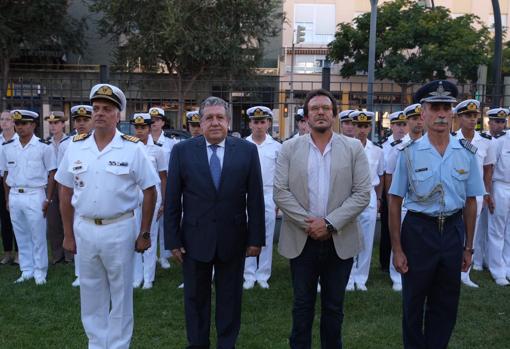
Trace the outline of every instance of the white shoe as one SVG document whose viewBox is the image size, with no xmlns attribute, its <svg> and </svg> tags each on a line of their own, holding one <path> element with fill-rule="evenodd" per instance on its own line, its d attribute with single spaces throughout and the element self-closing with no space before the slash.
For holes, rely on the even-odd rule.
<svg viewBox="0 0 510 349">
<path fill-rule="evenodd" d="M 262 289 L 269 289 L 270 287 L 267 281 L 260 280 L 258 281 L 257 281 L 259 285 Z"/>
<path fill-rule="evenodd" d="M 46 284 L 46 278 L 44 277 L 36 277 L 35 280 L 36 285 L 42 285 Z"/>
<path fill-rule="evenodd" d="M 178 289 L 183 289 L 184 287 L 184 283 L 181 283 L 178 287 Z"/>
<path fill-rule="evenodd" d="M 366 290 L 367 292 L 367 288 L 365 284 L 360 283 L 356 283 L 356 286 L 357 290 L 365 292 Z"/>
<path fill-rule="evenodd" d="M 468 277 L 466 278 L 461 280 L 463 284 L 469 287 L 474 288 L 479 288 L 479 285 L 475 283 Z"/>
<path fill-rule="evenodd" d="M 346 287 L 346 291 L 353 291 L 355 290 L 355 286 L 353 282 L 348 282 L 347 286 Z"/>
<path fill-rule="evenodd" d="M 72 282 L 72 287 L 79 287 L 80 285 L 80 281 L 78 277 Z"/>
<path fill-rule="evenodd" d="M 22 283 L 33 278 L 33 276 L 32 274 L 28 274 L 22 273 L 22 275 L 13 283 Z"/>
<path fill-rule="evenodd" d="M 472 267 L 473 270 L 478 271 L 483 271 L 483 266 L 475 264 L 473 264 Z"/>
<path fill-rule="evenodd" d="M 159 258 L 159 262 L 163 270 L 164 269 L 170 269 L 171 267 L 170 262 L 165 258 Z"/>
<path fill-rule="evenodd" d="M 151 289 L 153 287 L 153 283 L 148 281 L 149 282 L 144 282 L 142 289 Z"/>
<path fill-rule="evenodd" d="M 393 283 L 392 288 L 393 290 L 397 292 L 401 292 L 402 290 L 402 284 L 400 283 Z"/>
<path fill-rule="evenodd" d="M 320 282 L 318 282 L 317 287 L 317 293 L 321 293 L 321 287 Z"/>
<path fill-rule="evenodd" d="M 500 278 L 495 280 L 495 283 L 500 286 L 506 286 L 510 285 L 510 282 L 505 278 Z"/>
<path fill-rule="evenodd" d="M 140 288 L 142 284 L 142 281 L 144 280 L 135 280 L 133 283 L 133 288 Z"/>
<path fill-rule="evenodd" d="M 254 286 L 255 282 L 251 280 L 245 280 L 243 284 L 243 288 L 246 290 L 252 289 Z"/>
</svg>

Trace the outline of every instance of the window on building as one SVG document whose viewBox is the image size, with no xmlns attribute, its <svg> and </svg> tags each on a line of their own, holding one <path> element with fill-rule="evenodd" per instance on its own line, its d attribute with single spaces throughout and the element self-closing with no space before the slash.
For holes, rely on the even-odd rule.
<svg viewBox="0 0 510 349">
<path fill-rule="evenodd" d="M 502 14 L 501 16 L 502 30 L 504 32 L 506 31 L 508 27 L 507 22 L 507 16 L 506 14 Z M 488 24 L 491 31 L 494 31 L 494 17 L 492 14 L 489 18 L 489 20 Z"/>
<path fill-rule="evenodd" d="M 326 44 L 330 42 L 334 39 L 335 29 L 335 4 L 295 4 L 294 11 L 295 16 L 294 21 L 294 29 L 296 30 L 299 24 L 300 25 L 305 27 L 305 39 L 304 44 Z"/>
</svg>

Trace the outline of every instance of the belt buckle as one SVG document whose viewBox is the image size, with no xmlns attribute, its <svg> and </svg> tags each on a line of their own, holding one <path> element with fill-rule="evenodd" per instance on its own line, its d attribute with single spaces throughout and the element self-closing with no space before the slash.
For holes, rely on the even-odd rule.
<svg viewBox="0 0 510 349">
<path fill-rule="evenodd" d="M 96 218 L 95 220 L 94 218 L 94 223 L 97 225 L 103 225 L 103 219 L 100 219 Z"/>
<path fill-rule="evenodd" d="M 18 193 L 23 193 L 26 191 L 22 188 L 19 188 L 18 191 Z"/>
</svg>

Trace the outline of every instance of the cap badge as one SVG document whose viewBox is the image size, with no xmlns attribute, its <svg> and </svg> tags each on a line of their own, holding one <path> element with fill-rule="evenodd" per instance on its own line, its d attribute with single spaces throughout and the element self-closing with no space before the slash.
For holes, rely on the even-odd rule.
<svg viewBox="0 0 510 349">
<path fill-rule="evenodd" d="M 80 107 L 79 109 L 78 107 L 77 114 L 80 115 L 86 115 L 87 113 L 86 109 L 84 107 Z"/>
<path fill-rule="evenodd" d="M 262 117 L 264 116 L 264 112 L 260 109 L 259 108 L 254 111 L 254 116 L 257 117 Z"/>
<path fill-rule="evenodd" d="M 144 124 L 145 121 L 143 117 L 142 116 L 138 116 L 134 118 L 134 123 L 137 124 Z"/>
<path fill-rule="evenodd" d="M 12 119 L 15 120 L 21 120 L 23 116 L 22 115 L 19 111 L 17 111 L 13 114 Z"/>
<path fill-rule="evenodd" d="M 502 110 L 497 113 L 497 117 L 505 118 L 507 115 L 505 111 L 503 110 Z"/>
<path fill-rule="evenodd" d="M 150 110 L 150 115 L 153 116 L 158 116 L 159 114 L 159 113 L 157 109 L 154 109 Z"/>
<path fill-rule="evenodd" d="M 446 97 L 450 95 L 452 93 L 450 92 L 445 90 L 442 84 L 442 82 L 439 82 L 439 85 L 436 91 L 430 92 L 430 95 L 438 97 Z"/>
<path fill-rule="evenodd" d="M 361 121 L 367 121 L 367 115 L 363 113 L 361 113 L 360 115 L 359 113 L 358 120 Z"/>
<path fill-rule="evenodd" d="M 113 94 L 113 90 L 108 86 L 102 86 L 101 89 L 100 87 L 96 93 L 96 95 L 101 95 L 112 96 Z"/>
</svg>

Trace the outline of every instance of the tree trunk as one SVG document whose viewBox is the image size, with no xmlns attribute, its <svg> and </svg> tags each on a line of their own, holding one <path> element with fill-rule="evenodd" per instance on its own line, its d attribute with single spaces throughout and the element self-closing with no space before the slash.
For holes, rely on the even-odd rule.
<svg viewBox="0 0 510 349">
<path fill-rule="evenodd" d="M 184 111 L 184 92 L 182 86 L 182 75 L 178 73 L 178 86 L 177 90 L 178 94 L 178 112 L 177 125 L 177 129 L 182 130 L 183 126 L 182 120 Z"/>
</svg>

